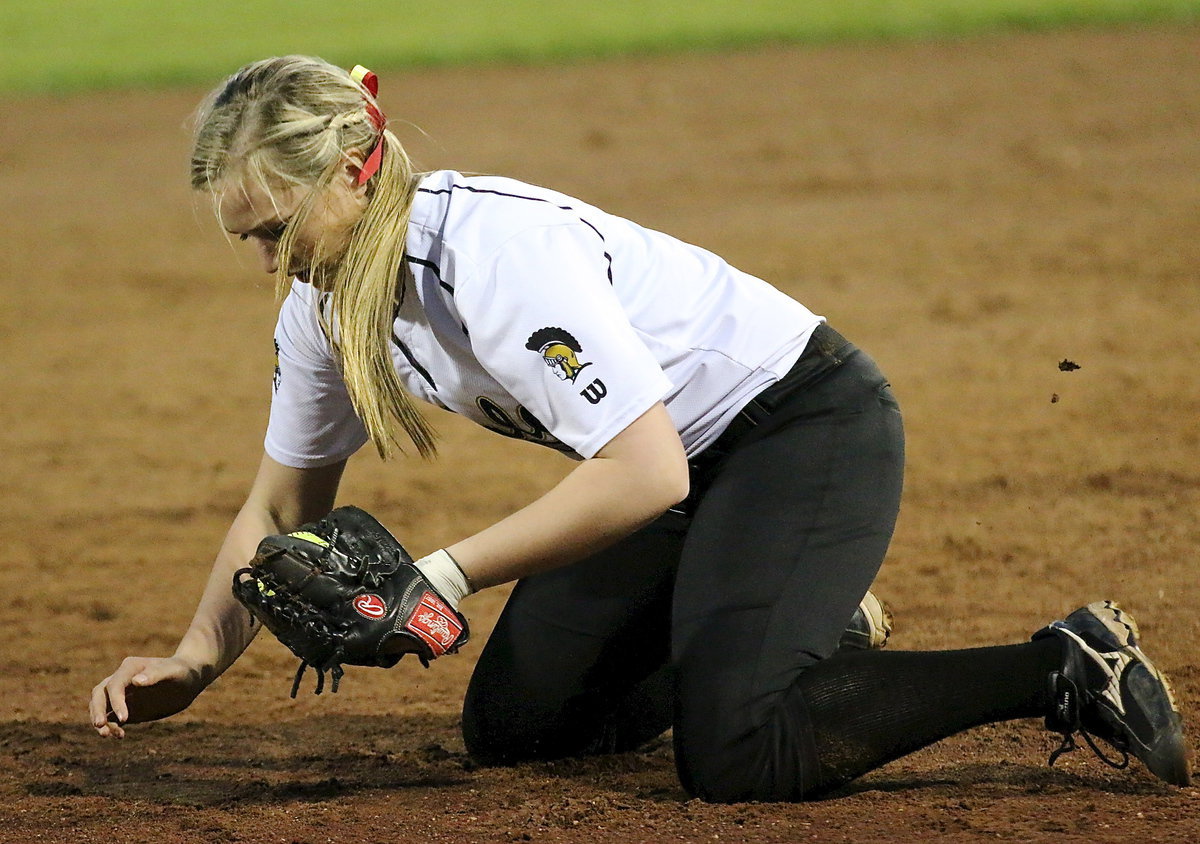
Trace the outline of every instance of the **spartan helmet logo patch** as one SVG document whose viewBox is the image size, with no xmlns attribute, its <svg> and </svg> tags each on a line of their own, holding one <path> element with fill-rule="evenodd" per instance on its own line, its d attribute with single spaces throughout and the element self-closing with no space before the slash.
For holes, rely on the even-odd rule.
<svg viewBox="0 0 1200 844">
<path fill-rule="evenodd" d="M 574 382 L 581 371 L 592 364 L 579 361 L 578 355 L 583 349 L 573 335 L 563 329 L 555 327 L 545 327 L 534 332 L 527 341 L 526 348 L 540 353 L 546 365 L 550 367 L 560 380 Z"/>
</svg>

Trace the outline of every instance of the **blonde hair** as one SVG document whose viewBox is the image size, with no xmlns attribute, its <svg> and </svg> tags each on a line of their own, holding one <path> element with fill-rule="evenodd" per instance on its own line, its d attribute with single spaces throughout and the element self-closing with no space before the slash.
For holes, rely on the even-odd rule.
<svg viewBox="0 0 1200 844">
<path fill-rule="evenodd" d="M 365 156 L 379 143 L 383 144 L 382 166 L 367 184 L 367 206 L 351 233 L 345 255 L 320 287 L 330 293 L 329 312 L 321 311 L 321 321 L 338 356 L 349 396 L 371 439 L 383 459 L 403 448 L 395 433 L 397 422 L 424 458 L 435 455 L 434 432 L 403 387 L 391 359 L 392 326 L 399 300 L 407 227 L 420 177 L 398 139 L 386 128 L 379 132 L 366 106 L 375 102 L 369 91 L 344 70 L 322 60 L 303 56 L 285 56 L 249 64 L 225 81 L 204 102 L 198 115 L 191 165 L 192 187 L 209 192 L 219 207 L 220 194 L 252 179 L 272 197 L 275 189 L 305 188 L 307 192 L 278 242 L 277 296 L 284 297 L 290 288 L 295 235 L 352 150 Z M 310 266 L 320 266 L 320 254 L 310 259 Z"/>
</svg>

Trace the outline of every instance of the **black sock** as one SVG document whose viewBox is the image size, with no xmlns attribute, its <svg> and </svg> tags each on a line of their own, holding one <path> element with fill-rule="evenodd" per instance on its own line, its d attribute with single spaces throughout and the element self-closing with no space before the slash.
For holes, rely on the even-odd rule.
<svg viewBox="0 0 1200 844">
<path fill-rule="evenodd" d="M 1023 644 L 951 651 L 913 652 L 868 651 L 839 654 L 815 665 L 800 676 L 795 688 L 806 707 L 818 764 L 804 768 L 818 772 L 819 782 L 806 789 L 807 795 L 830 790 L 889 761 L 968 728 L 983 724 L 1019 718 L 1044 716 L 1050 704 L 1047 676 L 1061 665 L 1061 644 L 1056 636 Z"/>
</svg>

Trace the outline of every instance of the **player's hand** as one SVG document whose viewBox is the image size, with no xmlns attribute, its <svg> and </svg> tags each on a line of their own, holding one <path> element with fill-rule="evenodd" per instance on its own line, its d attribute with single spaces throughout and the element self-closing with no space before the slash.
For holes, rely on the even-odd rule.
<svg viewBox="0 0 1200 844">
<path fill-rule="evenodd" d="M 123 725 L 163 718 L 186 709 L 205 687 L 199 669 L 179 658 L 126 657 L 116 670 L 93 688 L 89 708 L 91 724 L 102 737 L 124 738 Z"/>
</svg>

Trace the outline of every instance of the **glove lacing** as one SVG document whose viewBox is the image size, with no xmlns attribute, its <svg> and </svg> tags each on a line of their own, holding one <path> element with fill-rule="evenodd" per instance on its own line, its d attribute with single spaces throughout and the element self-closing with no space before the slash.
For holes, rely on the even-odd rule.
<svg viewBox="0 0 1200 844">
<path fill-rule="evenodd" d="M 295 628 L 302 629 L 310 641 L 330 643 L 340 640 L 342 632 L 331 628 L 326 617 L 298 594 L 312 579 L 324 573 L 318 565 L 313 565 L 309 574 L 292 589 L 247 567 L 235 572 L 235 580 L 247 573 L 275 593 L 271 602 L 277 614 Z M 291 643 L 284 642 L 301 660 L 295 675 L 290 694 L 295 699 L 307 668 L 312 667 L 317 675 L 315 694 L 320 695 L 324 692 L 326 672 L 331 676 L 331 693 L 337 693 L 344 671 L 342 665 L 343 647 L 339 642 L 331 655 L 319 665 L 298 653 Z M 393 574 L 401 560 L 397 553 L 388 566 L 383 565 L 387 556 L 370 555 L 376 559 L 356 558 L 360 565 L 356 577 L 357 584 L 369 588 L 378 588 L 385 578 Z M 336 547 L 343 530 L 335 523 L 327 530 L 328 543 L 317 555 L 318 562 L 327 562 L 336 551 Z M 275 549 L 272 554 L 280 555 L 287 553 L 284 549 Z M 428 662 L 422 655 L 419 660 L 428 669 Z M 327 527 L 328 523 L 323 521 L 317 528 Z M 251 612 L 251 623 L 258 621 Z M 316 530 L 317 535 L 325 535 L 324 531 Z"/>
<path fill-rule="evenodd" d="M 309 574 L 293 590 L 247 567 L 238 571 L 234 577 L 239 577 L 244 573 L 264 583 L 275 594 L 273 604 L 277 614 L 294 627 L 301 628 L 311 641 L 332 642 L 340 637 L 339 632 L 331 629 L 327 619 L 309 602 L 296 593 L 323 572 L 314 565 Z M 324 667 L 319 666 L 299 654 L 301 661 L 296 672 L 290 693 L 291 698 L 296 698 L 301 681 L 307 669 L 312 666 L 317 676 L 314 694 L 321 695 L 325 688 L 325 676 L 327 672 L 332 676 L 331 693 L 337 693 L 344 671 L 341 662 L 344 648 L 339 644 L 329 658 L 322 661 Z M 359 574 L 359 584 L 377 585 L 379 577 L 365 566 Z M 321 550 L 319 559 L 324 560 L 330 555 L 340 532 L 335 526 L 330 533 L 330 546 Z M 271 553 L 278 555 L 286 553 L 282 548 Z M 289 642 L 284 642 L 291 650 L 296 651 Z M 251 612 L 251 623 L 258 621 Z"/>
<path fill-rule="evenodd" d="M 332 678 L 331 693 L 337 693 L 341 679 L 344 675 L 344 670 L 338 661 L 329 666 L 328 670 Z M 306 670 L 311 664 L 306 660 L 302 659 L 295 675 L 290 694 L 291 699 L 295 699 L 303 676 Z M 323 693 L 324 689 L 326 669 L 314 667 L 317 678 L 314 694 L 319 695 Z M 339 658 L 341 654 L 340 647 L 334 658 Z"/>
</svg>

